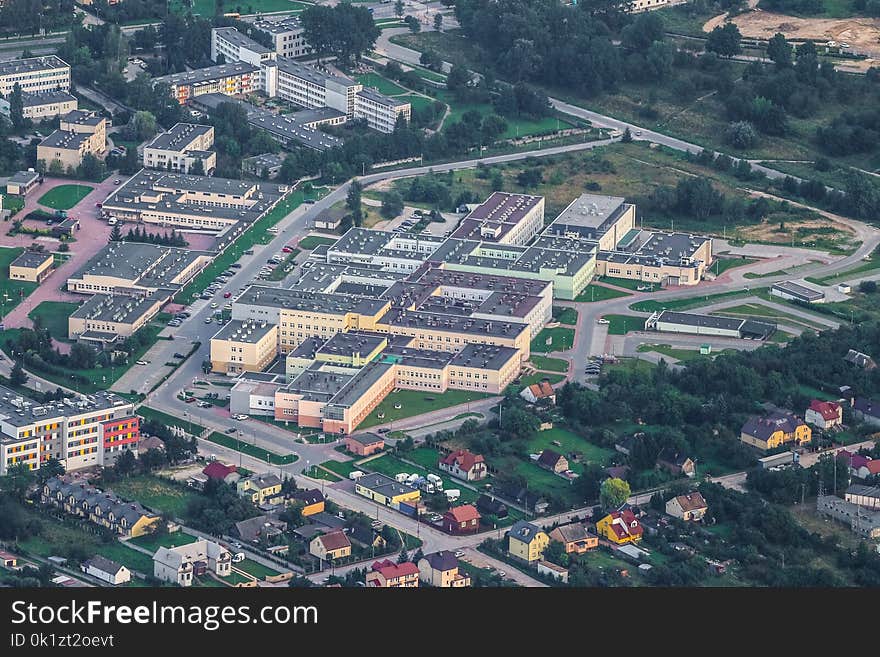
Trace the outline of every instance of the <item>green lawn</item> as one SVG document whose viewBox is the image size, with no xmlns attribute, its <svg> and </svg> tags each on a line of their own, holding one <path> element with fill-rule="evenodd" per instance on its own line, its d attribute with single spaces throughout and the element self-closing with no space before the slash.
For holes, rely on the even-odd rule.
<svg viewBox="0 0 880 657">
<path fill-rule="evenodd" d="M 880 268 L 880 249 L 876 249 L 868 258 L 857 265 L 834 274 L 814 279 L 814 282 L 824 285 L 831 284 L 838 280 L 842 281 L 854 277 L 859 274 L 868 273 L 875 274 Z"/>
<path fill-rule="evenodd" d="M 416 463 L 427 469 L 437 473 L 446 476 L 446 473 L 441 473 L 438 468 L 438 464 L 440 459 L 440 455 L 438 450 L 430 447 L 419 447 L 401 454 L 402 458 Z"/>
<path fill-rule="evenodd" d="M 608 333 L 614 335 L 623 335 L 631 331 L 644 330 L 645 318 L 631 315 L 626 315 L 610 314 L 602 317 L 609 321 L 608 329 Z"/>
<path fill-rule="evenodd" d="M 161 422 L 170 427 L 176 426 L 196 435 L 203 433 L 206 428 L 187 419 L 174 416 L 142 405 L 136 412 L 146 419 Z"/>
<path fill-rule="evenodd" d="M 506 472 L 511 472 L 525 478 L 529 491 L 535 492 L 545 496 L 553 495 L 563 498 L 568 505 L 581 505 L 584 501 L 575 491 L 574 484 L 563 478 L 539 467 L 526 456 L 522 458 L 508 457 L 498 465 Z"/>
<path fill-rule="evenodd" d="M 214 431 L 210 433 L 205 439 L 209 441 L 243 453 L 272 465 L 285 465 L 293 463 L 298 460 L 298 456 L 295 454 L 280 455 L 248 443 L 246 440 L 242 441 L 233 436 Z"/>
<path fill-rule="evenodd" d="M 534 365 L 536 369 L 544 371 L 549 371 L 566 373 L 568 370 L 569 362 L 563 359 L 559 359 L 536 355 L 532 355 L 529 360 Z"/>
<path fill-rule="evenodd" d="M 716 275 L 720 275 L 730 269 L 751 264 L 759 261 L 753 258 L 747 258 L 743 257 L 739 258 L 724 258 L 718 257 L 709 269 L 713 273 Z"/>
<path fill-rule="evenodd" d="M 817 321 L 815 321 L 782 311 L 757 303 L 748 303 L 721 309 L 710 314 L 725 316 L 743 316 L 763 318 L 774 320 L 784 321 L 792 323 L 796 326 L 802 326 L 819 330 L 823 330 L 829 327 Z M 816 320 L 821 319 L 817 316 Z"/>
<path fill-rule="evenodd" d="M 758 289 L 749 291 L 743 289 L 709 295 L 657 301 L 652 299 L 636 302 L 628 307 L 632 310 L 642 312 L 652 312 L 666 310 L 671 310 L 680 311 L 712 304 L 721 301 L 741 296 L 749 296 L 759 292 Z"/>
<path fill-rule="evenodd" d="M 33 320 L 39 318 L 44 328 L 48 329 L 51 336 L 59 340 L 64 341 L 68 341 L 68 317 L 80 306 L 76 303 L 49 301 L 43 301 L 27 315 Z"/>
<path fill-rule="evenodd" d="M 538 453 L 547 448 L 565 454 L 572 452 L 580 453 L 584 459 L 592 463 L 597 463 L 604 466 L 608 463 L 615 453 L 613 450 L 601 447 L 589 442 L 584 438 L 564 428 L 554 427 L 555 428 L 539 432 L 527 443 L 528 453 Z M 582 471 L 582 464 L 570 462 L 571 469 L 577 472 Z M 553 441 L 558 441 L 561 445 L 554 445 Z"/>
<path fill-rule="evenodd" d="M 558 327 L 554 328 L 544 328 L 539 333 L 531 342 L 531 352 L 543 352 L 564 351 L 570 349 L 573 345 L 575 334 L 575 330 L 570 328 Z"/>
<path fill-rule="evenodd" d="M 154 535 L 150 534 L 131 539 L 130 542 L 153 553 L 160 547 L 171 548 L 189 544 L 195 542 L 199 538 L 181 531 L 160 535 Z"/>
<path fill-rule="evenodd" d="M 238 584 L 242 584 L 247 583 L 252 581 L 252 579 L 246 576 L 234 571 L 232 571 L 229 576 L 223 577 L 221 578 L 230 585 L 234 586 Z"/>
<path fill-rule="evenodd" d="M 390 393 L 370 414 L 359 426 L 363 429 L 377 425 L 391 422 L 460 404 L 485 398 L 491 395 L 481 392 L 461 390 L 448 390 L 443 394 L 420 391 L 406 390 Z M 402 407 L 398 409 L 393 407 L 398 404 Z M 384 413 L 384 417 L 378 417 Z"/>
<path fill-rule="evenodd" d="M 554 306 L 552 309 L 552 313 L 553 319 L 561 324 L 570 325 L 576 325 L 578 318 L 578 311 L 573 308 L 565 306 Z"/>
<path fill-rule="evenodd" d="M 702 355 L 699 349 L 676 348 L 666 344 L 641 344 L 636 350 L 642 353 L 653 352 L 684 362 L 706 358 L 710 358 L 719 354 L 730 354 L 737 352 L 733 349 L 726 349 L 719 351 L 713 350 L 710 355 Z"/>
<path fill-rule="evenodd" d="M 597 281 L 618 287 L 646 293 L 655 292 L 662 289 L 660 284 L 655 282 L 647 282 L 639 280 L 606 276 L 604 277 L 597 277 Z"/>
<path fill-rule="evenodd" d="M 379 93 L 389 96 L 396 96 L 406 93 L 406 89 L 398 85 L 392 81 L 376 73 L 369 73 L 356 76 L 356 80 L 366 87 L 373 87 L 377 89 Z"/>
<path fill-rule="evenodd" d="M 245 560 L 233 565 L 238 569 L 243 571 L 261 580 L 268 576 L 280 575 L 280 572 L 250 559 L 243 559 Z"/>
<path fill-rule="evenodd" d="M 301 239 L 297 246 L 303 250 L 311 250 L 323 244 L 332 244 L 336 242 L 337 238 L 326 237 L 314 235 L 310 235 Z"/>
<path fill-rule="evenodd" d="M 0 316 L 4 316 L 18 305 L 23 299 L 31 294 L 38 287 L 38 283 L 17 281 L 12 281 L 9 277 L 9 265 L 25 250 L 21 248 L 0 248 Z"/>
<path fill-rule="evenodd" d="M 145 575 L 152 575 L 153 571 L 153 561 L 151 557 L 123 543 L 117 542 L 107 544 L 103 544 L 97 548 L 96 553 L 123 565 L 132 570 L 137 571 Z"/>
<path fill-rule="evenodd" d="M 182 516 L 189 501 L 197 497 L 197 494 L 181 486 L 175 485 L 158 477 L 150 475 L 141 475 L 122 479 L 113 484 L 113 491 L 125 499 L 137 501 L 157 512 L 169 513 L 176 517 Z"/>
<path fill-rule="evenodd" d="M 342 462 L 334 460 L 329 460 L 319 464 L 325 469 L 337 474 L 343 479 L 347 479 L 349 474 L 354 471 L 359 469 L 353 461 Z"/>
<path fill-rule="evenodd" d="M 795 335 L 780 329 L 777 329 L 768 339 L 769 342 L 776 343 L 785 343 L 790 341 L 790 340 L 794 339 Z"/>
<path fill-rule="evenodd" d="M 3 202 L 3 209 L 11 211 L 11 216 L 13 216 L 24 207 L 25 203 L 24 198 L 16 195 L 4 195 Z"/>
<path fill-rule="evenodd" d="M 622 290 L 618 290 L 601 285 L 591 284 L 587 286 L 575 300 L 578 302 L 596 302 L 608 300 L 621 297 L 630 296 L 630 294 Z"/>
<path fill-rule="evenodd" d="M 305 473 L 308 476 L 317 479 L 327 481 L 332 483 L 341 481 L 341 478 L 334 474 L 325 470 L 317 465 L 311 465 Z"/>
<path fill-rule="evenodd" d="M 223 12 L 237 12 L 243 14 L 249 14 L 290 11 L 295 12 L 301 11 L 312 4 L 288 0 L 242 0 L 238 2 L 226 2 L 223 6 Z M 191 11 L 196 14 L 210 18 L 214 16 L 216 11 L 216 5 L 214 0 L 194 0 Z M 173 0 L 171 6 L 180 13 L 185 13 L 190 10 L 178 0 Z"/>
<path fill-rule="evenodd" d="M 68 210 L 72 208 L 90 193 L 95 188 L 91 186 L 76 184 L 66 184 L 57 186 L 42 195 L 38 200 L 39 204 L 55 209 Z"/>
</svg>

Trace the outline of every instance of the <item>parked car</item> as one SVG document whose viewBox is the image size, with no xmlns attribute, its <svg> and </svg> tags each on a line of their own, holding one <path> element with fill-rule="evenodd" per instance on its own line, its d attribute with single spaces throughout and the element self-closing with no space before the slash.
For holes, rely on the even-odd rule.
<svg viewBox="0 0 880 657">
<path fill-rule="evenodd" d="M 172 355 L 176 358 L 182 359 L 186 358 L 186 356 L 178 352 L 176 352 Z"/>
<path fill-rule="evenodd" d="M 597 324 L 603 325 L 607 325 L 610 324 L 610 321 L 604 318 L 600 318 L 597 320 Z"/>
<path fill-rule="evenodd" d="M 233 419 L 241 421 L 246 420 L 248 419 L 248 415 L 244 414 L 235 414 L 234 416 L 233 414 Z"/>
<path fill-rule="evenodd" d="M 210 304 L 210 308 L 214 309 L 218 308 L 218 304 L 219 305 L 217 302 L 213 302 Z"/>
<path fill-rule="evenodd" d="M 228 299 L 229 298 L 233 295 L 232 294 L 231 292 L 228 292 L 224 293 L 223 297 Z"/>
<path fill-rule="evenodd" d="M 137 366 L 138 365 L 147 365 L 149 364 L 148 361 L 143 360 L 140 360 L 136 361 Z"/>
</svg>

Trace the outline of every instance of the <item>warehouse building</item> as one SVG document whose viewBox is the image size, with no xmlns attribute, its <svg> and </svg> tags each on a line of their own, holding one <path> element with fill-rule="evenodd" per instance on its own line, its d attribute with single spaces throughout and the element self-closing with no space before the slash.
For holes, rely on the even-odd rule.
<svg viewBox="0 0 880 657">
<path fill-rule="evenodd" d="M 808 303 L 823 303 L 825 300 L 825 295 L 822 291 L 815 290 L 799 283 L 788 281 L 778 283 L 771 285 L 770 294 L 787 300 L 793 300 Z"/>
<path fill-rule="evenodd" d="M 754 339 L 765 340 L 776 331 L 776 325 L 747 319 L 732 318 L 710 315 L 703 315 L 670 311 L 664 311 L 660 313 L 653 313 L 646 321 L 644 330 L 702 335 L 740 339 Z"/>
</svg>

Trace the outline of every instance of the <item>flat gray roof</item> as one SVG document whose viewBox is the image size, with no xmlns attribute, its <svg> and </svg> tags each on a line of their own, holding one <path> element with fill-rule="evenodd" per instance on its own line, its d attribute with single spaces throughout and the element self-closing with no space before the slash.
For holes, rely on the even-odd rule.
<svg viewBox="0 0 880 657">
<path fill-rule="evenodd" d="M 249 319 L 247 320 L 231 320 L 224 324 L 218 332 L 212 336 L 211 340 L 226 340 L 247 343 L 256 343 L 270 333 L 276 326 L 268 322 Z"/>
<path fill-rule="evenodd" d="M 76 101 L 76 97 L 67 91 L 61 90 L 51 90 L 49 91 L 30 92 L 22 93 L 22 100 L 24 107 L 34 107 L 57 103 Z"/>
<path fill-rule="evenodd" d="M 69 123 L 74 123 L 84 125 L 96 126 L 106 120 L 105 118 L 94 112 L 87 110 L 77 109 L 69 112 L 60 119 L 63 121 Z"/>
<path fill-rule="evenodd" d="M 22 267 L 34 269 L 40 267 L 48 260 L 53 259 L 53 255 L 50 253 L 30 251 L 25 251 L 12 261 L 11 266 Z"/>
<path fill-rule="evenodd" d="M 31 183 L 40 177 L 40 173 L 33 171 L 18 171 L 8 178 L 8 183 L 14 183 L 12 184 L 25 185 Z"/>
<path fill-rule="evenodd" d="M 824 298 L 825 294 L 816 290 L 812 289 L 791 281 L 782 282 L 773 284 L 772 288 L 779 290 L 806 300 L 818 300 Z"/>
<path fill-rule="evenodd" d="M 530 211 L 542 202 L 543 197 L 530 195 L 509 193 L 497 191 L 491 194 L 486 200 L 471 211 L 462 221 L 451 237 L 462 239 L 486 239 L 483 235 L 483 226 L 496 227 L 498 235 L 488 238 L 494 241 L 499 239 L 506 234 Z"/>
<path fill-rule="evenodd" d="M 70 315 L 74 318 L 108 322 L 116 322 L 129 324 L 136 321 L 148 313 L 162 297 L 151 295 L 140 297 L 121 295 L 114 296 L 101 294 L 97 294 L 91 297 Z"/>
<path fill-rule="evenodd" d="M 211 131 L 214 127 L 189 123 L 177 123 L 171 129 L 156 136 L 145 148 L 167 150 L 173 150 L 181 152 L 188 150 L 188 146 L 196 139 L 205 135 Z"/>
<path fill-rule="evenodd" d="M 553 223 L 563 226 L 584 228 L 600 230 L 618 217 L 624 211 L 625 199 L 621 197 L 584 193 L 574 200 L 554 219 Z"/>
<path fill-rule="evenodd" d="M 279 69 L 279 73 L 284 73 L 307 81 L 320 86 L 325 86 L 327 82 L 333 82 L 345 87 L 358 86 L 360 84 L 350 78 L 323 71 L 313 66 L 301 63 L 287 57 L 279 56 L 276 61 Z"/>
<path fill-rule="evenodd" d="M 367 364 L 358 371 L 329 402 L 331 405 L 346 407 L 350 406 L 359 400 L 393 365 L 379 361 L 374 361 Z"/>
<path fill-rule="evenodd" d="M 44 56 L 0 62 L 0 76 L 61 68 L 66 67 L 70 68 L 67 63 L 55 55 Z"/>
<path fill-rule="evenodd" d="M 379 321 L 389 324 L 392 328 L 396 326 L 405 327 L 422 327 L 437 331 L 445 331 L 497 337 L 515 337 L 528 328 L 528 324 L 515 321 L 507 322 L 496 320 L 490 320 L 428 312 L 410 311 L 400 308 L 392 308 Z"/>
<path fill-rule="evenodd" d="M 408 104 L 408 101 L 393 98 L 380 93 L 378 90 L 371 87 L 365 87 L 357 94 L 380 105 L 391 107 L 397 107 L 403 105 Z"/>
<path fill-rule="evenodd" d="M 283 163 L 284 159 L 281 155 L 272 153 L 265 153 L 242 159 L 243 164 L 246 163 L 254 167 L 258 170 L 265 168 L 271 169 L 276 167 L 280 167 Z"/>
<path fill-rule="evenodd" d="M 742 326 L 745 321 L 744 319 L 733 318 L 711 315 L 703 315 L 670 311 L 663 311 L 656 321 L 677 324 L 688 326 L 714 328 L 724 330 L 738 331 Z"/>
<path fill-rule="evenodd" d="M 92 134 L 57 130 L 50 134 L 40 142 L 39 146 L 43 147 L 78 150 L 82 143 L 90 139 Z"/>
<path fill-rule="evenodd" d="M 192 264 L 195 259 L 209 254 L 205 252 L 133 242 L 110 242 L 105 246 L 76 273 L 72 278 L 81 278 L 88 275 L 99 276 L 110 276 L 124 279 L 151 287 L 156 286 L 170 285 L 169 281 Z"/>
<path fill-rule="evenodd" d="M 242 46 L 256 53 L 263 54 L 273 52 L 271 49 L 265 47 L 239 31 L 233 27 L 221 27 L 217 28 L 213 28 L 213 32 L 217 33 L 229 42 L 238 46 Z"/>
<path fill-rule="evenodd" d="M 316 363 L 297 376 L 285 389 L 287 392 L 302 394 L 307 400 L 329 402 L 356 374 L 358 370 L 352 370 L 351 374 L 344 374 L 337 371 L 324 371 L 320 369 L 321 364 Z"/>
<path fill-rule="evenodd" d="M 237 62 L 217 65 L 202 68 L 191 71 L 181 72 L 154 78 L 153 83 L 160 83 L 172 85 L 195 84 L 218 80 L 228 77 L 249 73 L 259 72 L 259 67 L 242 61 Z"/>
<path fill-rule="evenodd" d="M 266 17 L 253 22 L 254 27 L 273 35 L 282 34 L 287 32 L 303 30 L 300 19 L 295 16 L 288 16 L 280 19 L 273 17 Z"/>
<path fill-rule="evenodd" d="M 510 347 L 481 344 L 468 344 L 464 349 L 455 355 L 450 362 L 451 366 L 480 368 L 490 370 L 499 370 L 512 359 L 517 356 L 519 350 Z"/>
<path fill-rule="evenodd" d="M 67 397 L 63 400 L 41 404 L 34 400 L 4 386 L 0 385 L 0 419 L 14 426 L 23 426 L 39 421 L 62 417 L 70 417 L 117 407 L 122 407 L 131 410 L 131 403 L 109 391 L 99 391 L 90 395 L 78 395 Z M 0 434 L 0 442 L 20 441 L 21 439 Z"/>
<path fill-rule="evenodd" d="M 317 349 L 316 354 L 324 354 L 340 356 L 349 356 L 353 354 L 359 354 L 363 356 L 370 353 L 386 340 L 387 336 L 383 336 L 379 334 L 375 334 L 356 332 L 338 332 L 332 336 L 322 345 Z"/>
<path fill-rule="evenodd" d="M 269 307 L 330 314 L 358 313 L 369 315 L 373 315 L 380 311 L 388 302 L 385 300 L 357 297 L 328 293 L 321 293 L 292 290 L 263 286 L 251 286 L 236 300 L 237 304 Z"/>
</svg>

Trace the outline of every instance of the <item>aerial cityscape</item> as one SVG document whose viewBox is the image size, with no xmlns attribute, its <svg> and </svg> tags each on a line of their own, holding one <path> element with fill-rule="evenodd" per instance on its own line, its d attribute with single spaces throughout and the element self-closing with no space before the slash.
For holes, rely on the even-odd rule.
<svg viewBox="0 0 880 657">
<path fill-rule="evenodd" d="M 48 8 L 21 0 L 0 0 L 0 565 L 0 588 L 272 588 L 871 587 L 880 585 L 880 89 L 880 10 L 858 0 L 575 0 L 215 0 L 62 0 Z"/>
</svg>

